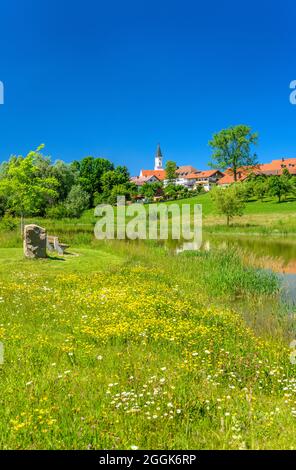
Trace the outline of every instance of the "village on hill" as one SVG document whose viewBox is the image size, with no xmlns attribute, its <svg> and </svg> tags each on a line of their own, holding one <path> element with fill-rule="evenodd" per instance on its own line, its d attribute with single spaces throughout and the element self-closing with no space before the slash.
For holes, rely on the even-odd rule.
<svg viewBox="0 0 296 470">
<path fill-rule="evenodd" d="M 130 177 L 130 181 L 136 184 L 139 188 L 148 183 L 163 183 L 163 187 L 173 183 L 174 185 L 182 186 L 190 190 L 198 190 L 208 192 L 215 186 L 226 187 L 230 185 L 236 181 L 241 182 L 246 181 L 251 175 L 272 176 L 280 176 L 285 169 L 292 175 L 296 175 L 296 158 L 284 158 L 273 160 L 269 163 L 244 166 L 237 169 L 236 180 L 232 169 L 230 168 L 223 170 L 215 168 L 207 170 L 199 170 L 191 165 L 187 165 L 177 166 L 176 173 L 176 178 L 172 181 L 167 179 L 166 172 L 163 162 L 164 158 L 159 144 L 158 144 L 154 161 L 154 169 L 141 170 L 139 176 Z"/>
</svg>

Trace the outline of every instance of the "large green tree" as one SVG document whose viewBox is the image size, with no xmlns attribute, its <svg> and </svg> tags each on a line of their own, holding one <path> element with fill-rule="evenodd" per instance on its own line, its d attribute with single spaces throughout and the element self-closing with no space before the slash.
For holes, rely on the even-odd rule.
<svg viewBox="0 0 296 470">
<path fill-rule="evenodd" d="M 177 166 L 175 162 L 170 160 L 166 162 L 165 170 L 166 174 L 166 179 L 167 179 L 169 183 L 174 183 L 177 178 L 177 172 L 176 174 L 177 168 Z"/>
<path fill-rule="evenodd" d="M 0 180 L 0 194 L 6 198 L 7 204 L 7 209 L 21 217 L 21 232 L 23 232 L 23 220 L 25 215 L 29 215 L 44 214 L 46 206 L 54 203 L 58 197 L 58 193 L 57 189 L 59 184 L 56 178 L 40 172 L 40 164 L 43 160 L 43 156 L 40 152 L 43 146 L 39 146 L 36 151 L 29 152 L 27 156 L 12 156 L 6 167 L 5 175 Z M 43 163 L 47 165 L 45 156 Z"/>
<path fill-rule="evenodd" d="M 258 139 L 258 134 L 252 132 L 250 127 L 245 125 L 237 125 L 223 130 L 213 135 L 212 140 L 208 141 L 212 151 L 210 166 L 222 169 L 230 168 L 233 171 L 234 181 L 237 181 L 237 172 L 240 167 L 245 166 L 255 166 L 257 163 L 256 155 L 251 153 L 251 149 L 252 145 L 256 144 Z"/>
<path fill-rule="evenodd" d="M 102 189 L 103 193 L 109 196 L 114 186 L 122 185 L 125 184 L 129 183 L 129 180 L 130 176 L 128 170 L 125 166 L 118 166 L 115 170 L 111 171 L 107 171 L 102 177 L 101 184 L 102 182 Z"/>
<path fill-rule="evenodd" d="M 79 182 L 84 191 L 86 191 L 89 195 L 90 205 L 93 205 L 93 202 L 95 193 L 102 193 L 102 178 L 105 173 L 114 170 L 114 166 L 109 160 L 102 158 L 96 158 L 89 156 L 84 158 L 79 162 L 73 162 L 74 167 L 78 168 L 79 174 Z"/>
<path fill-rule="evenodd" d="M 79 171 L 74 165 L 66 163 L 58 159 L 51 167 L 50 172 L 51 176 L 55 177 L 59 183 L 58 191 L 59 195 L 59 203 L 65 200 L 70 192 L 72 187 L 77 184 L 79 176 Z"/>
</svg>

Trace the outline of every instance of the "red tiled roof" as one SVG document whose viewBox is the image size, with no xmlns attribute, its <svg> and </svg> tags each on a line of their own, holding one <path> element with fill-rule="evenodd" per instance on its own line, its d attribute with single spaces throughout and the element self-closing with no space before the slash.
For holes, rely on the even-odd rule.
<svg viewBox="0 0 296 470">
<path fill-rule="evenodd" d="M 237 169 L 237 181 L 243 181 L 252 173 L 259 175 L 261 174 L 266 176 L 277 175 L 281 175 L 285 167 L 291 174 L 296 175 L 296 158 L 291 159 L 284 159 L 274 160 L 270 163 L 262 164 L 251 166 L 241 167 Z M 225 176 L 218 181 L 218 184 L 222 185 L 225 184 L 230 184 L 234 182 L 233 171 L 230 167 L 225 172 Z"/>
<path fill-rule="evenodd" d="M 260 167 L 261 165 L 257 164 L 259 165 L 248 166 L 244 166 L 237 168 L 237 173 L 240 173 L 247 174 L 259 172 L 260 174 Z M 224 172 L 225 175 L 233 175 L 233 169 L 231 168 L 227 168 Z"/>
<path fill-rule="evenodd" d="M 286 165 L 288 167 L 289 165 L 296 166 L 296 158 L 281 158 L 283 159 L 273 160 L 272 160 L 271 164 L 277 166 Z"/>
<path fill-rule="evenodd" d="M 295 175 L 296 175 L 296 167 L 294 168 L 287 167 L 288 170 L 290 174 Z"/>
<path fill-rule="evenodd" d="M 165 170 L 141 170 L 141 176 L 144 177 L 155 176 L 160 180 L 164 180 L 166 175 L 166 174 Z"/>
<path fill-rule="evenodd" d="M 176 171 L 177 174 L 186 174 L 197 173 L 200 171 L 198 170 L 192 166 L 188 165 L 184 165 L 186 166 L 180 166 Z"/>
<path fill-rule="evenodd" d="M 159 182 L 159 178 L 156 177 L 158 176 L 152 175 L 148 176 L 138 176 L 132 177 L 131 176 L 130 181 L 135 183 L 137 186 L 141 186 L 147 182 L 149 182 L 152 177 L 156 178 Z"/>
<path fill-rule="evenodd" d="M 196 173 L 192 173 L 182 176 L 186 179 L 193 179 L 208 178 L 212 176 L 218 172 L 218 174 L 219 172 L 222 176 L 223 174 L 220 170 L 214 169 L 210 170 L 200 171 Z"/>
<path fill-rule="evenodd" d="M 199 177 L 200 173 L 189 173 L 191 174 L 187 174 L 183 176 L 184 179 L 195 179 Z M 181 174 L 180 177 L 182 177 L 182 176 Z"/>
<path fill-rule="evenodd" d="M 217 181 L 217 184 L 220 185 L 226 184 L 230 184 L 234 183 L 234 178 L 233 174 L 225 174 L 222 178 Z M 248 174 L 244 174 L 239 177 L 241 178 L 237 177 L 237 181 L 244 181 L 248 176 Z"/>
<path fill-rule="evenodd" d="M 272 175 L 278 175 L 282 174 L 283 169 L 285 168 L 292 174 L 296 174 L 296 158 L 284 159 L 274 160 L 273 159 L 271 163 L 263 164 L 259 165 L 260 169 L 261 172 L 265 174 Z"/>
<path fill-rule="evenodd" d="M 207 170 L 199 172 L 198 175 L 195 175 L 199 178 L 207 178 L 212 176 L 216 174 L 217 172 L 223 175 L 224 173 L 217 169 L 213 169 L 211 170 Z"/>
</svg>

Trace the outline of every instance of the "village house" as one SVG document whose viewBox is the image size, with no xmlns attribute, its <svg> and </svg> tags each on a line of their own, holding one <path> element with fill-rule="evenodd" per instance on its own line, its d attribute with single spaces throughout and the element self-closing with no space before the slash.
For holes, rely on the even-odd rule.
<svg viewBox="0 0 296 470">
<path fill-rule="evenodd" d="M 234 176 L 233 174 L 233 170 L 229 169 L 225 171 L 224 175 L 217 183 L 218 185 L 223 187 L 227 187 L 235 182 Z M 251 173 L 251 172 L 246 169 L 242 168 L 240 168 L 236 175 L 237 181 L 242 181 L 246 180 Z"/>
<path fill-rule="evenodd" d="M 151 176 L 138 176 L 132 177 L 131 176 L 130 181 L 134 183 L 139 187 L 140 187 L 147 183 L 151 183 L 160 182 L 160 180 L 157 176 L 153 175 L 149 175 Z"/>
<path fill-rule="evenodd" d="M 199 173 L 201 171 L 199 170 L 198 170 L 192 166 L 188 165 L 184 165 L 186 166 L 181 166 L 177 168 L 176 172 L 179 178 L 185 178 L 190 175 Z"/>
<path fill-rule="evenodd" d="M 212 170 L 207 170 L 199 172 L 197 175 L 191 175 L 191 178 L 195 179 L 195 182 L 194 189 L 196 189 L 198 185 L 203 187 L 205 191 L 210 191 L 224 175 L 220 170 L 214 169 Z"/>
<path fill-rule="evenodd" d="M 176 171 L 177 177 L 173 184 L 184 186 L 190 189 L 195 189 L 199 186 L 203 186 L 206 192 L 210 190 L 224 174 L 219 170 L 214 169 L 212 170 L 201 171 L 190 165 L 184 165 L 178 167 Z M 139 177 L 134 177 L 130 180 L 141 185 L 145 178 L 149 178 L 149 181 L 144 182 L 153 182 L 152 177 L 154 177 L 163 182 L 165 187 L 169 183 L 166 179 L 166 173 L 163 167 L 163 157 L 160 146 L 158 144 L 155 159 L 154 170 L 141 170 Z"/>
<path fill-rule="evenodd" d="M 229 168 L 223 172 L 217 169 L 205 170 L 199 170 L 190 165 L 178 166 L 176 171 L 177 177 L 174 184 L 183 186 L 193 190 L 201 185 L 205 191 L 209 191 L 216 185 L 226 187 L 234 183 L 234 177 L 233 170 Z M 281 175 L 285 167 L 291 175 L 296 175 L 296 158 L 282 158 L 277 160 L 273 160 L 269 163 L 247 166 L 238 168 L 237 173 L 237 181 L 245 181 L 251 174 L 268 176 L 275 175 Z M 151 183 L 157 181 L 162 181 L 165 187 L 169 183 L 166 177 L 166 173 L 163 167 L 163 157 L 160 146 L 158 144 L 155 159 L 154 170 L 141 170 L 140 175 L 130 179 L 140 187 L 145 183 Z"/>
<path fill-rule="evenodd" d="M 238 168 L 237 173 L 237 181 L 243 182 L 251 175 L 277 176 L 281 175 L 284 169 L 287 169 L 291 175 L 296 175 L 296 158 L 282 158 L 277 160 L 272 160 L 271 163 L 261 164 L 256 165 L 252 166 L 247 166 Z M 226 187 L 235 182 L 232 168 L 224 171 L 224 175 L 217 183 L 218 185 Z"/>
<path fill-rule="evenodd" d="M 143 197 L 141 189 L 145 183 L 146 184 L 161 182 L 159 178 L 153 174 L 152 175 L 146 176 L 139 176 L 131 177 L 130 180 L 131 182 L 135 183 L 138 188 L 138 195 L 133 197 L 136 202 L 145 202 L 148 200 L 147 199 L 144 195 Z M 160 186 L 155 192 L 155 194 L 153 200 L 156 201 L 162 198 L 163 194 L 163 190 Z"/>
<path fill-rule="evenodd" d="M 174 182 L 174 184 L 183 186 L 188 188 L 189 189 L 194 189 L 195 183 L 195 178 L 197 174 L 193 173 L 191 174 L 190 174 L 182 176 L 180 175 Z M 168 184 L 169 182 L 166 180 L 165 179 L 164 184 Z"/>
<path fill-rule="evenodd" d="M 177 168 L 176 172 L 177 176 L 177 179 L 175 180 L 175 184 L 183 186 L 188 188 L 189 189 L 194 189 L 195 181 L 194 177 L 199 173 L 199 170 L 198 170 L 192 166 L 188 165 L 184 165 L 186 166 L 181 166 Z M 165 181 L 165 183 L 169 183 L 167 182 Z"/>
</svg>

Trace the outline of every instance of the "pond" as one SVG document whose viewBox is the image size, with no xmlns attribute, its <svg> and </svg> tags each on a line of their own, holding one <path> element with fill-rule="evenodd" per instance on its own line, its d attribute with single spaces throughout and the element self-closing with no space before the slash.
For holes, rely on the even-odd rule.
<svg viewBox="0 0 296 470">
<path fill-rule="evenodd" d="M 284 238 L 251 236 L 214 235 L 208 236 L 204 235 L 202 245 L 200 249 L 208 251 L 215 247 L 223 249 L 232 248 L 238 248 L 242 252 L 243 256 L 248 264 L 270 270 L 278 274 L 281 280 L 282 286 L 282 298 L 291 305 L 296 304 L 296 240 Z M 188 250 L 193 250 L 198 248 L 193 243 L 187 242 L 183 242 L 175 245 L 175 252 L 178 253 Z"/>
</svg>

